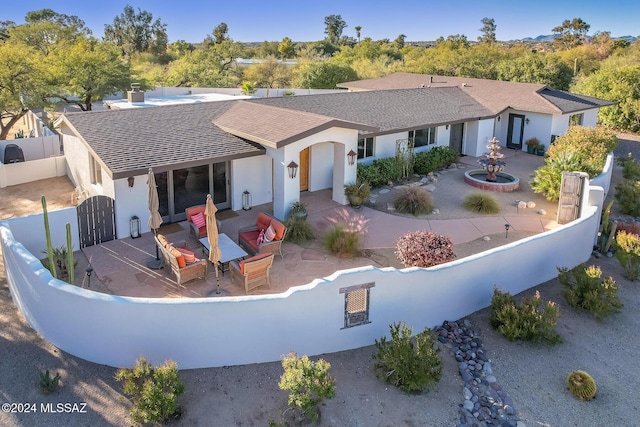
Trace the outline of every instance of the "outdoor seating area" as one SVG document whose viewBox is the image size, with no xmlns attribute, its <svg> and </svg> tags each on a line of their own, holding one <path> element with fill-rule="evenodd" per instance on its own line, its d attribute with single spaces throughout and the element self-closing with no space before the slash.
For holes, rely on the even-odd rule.
<svg viewBox="0 0 640 427">
<path fill-rule="evenodd" d="M 159 234 L 155 236 L 155 242 L 164 260 L 164 265 L 170 268 L 176 279 L 177 284 L 181 285 L 192 280 L 205 278 L 207 275 L 207 260 L 196 257 L 194 252 L 189 248 L 184 240 L 174 243 L 169 242 L 164 235 Z"/>
<path fill-rule="evenodd" d="M 254 225 L 242 227 L 238 231 L 238 243 L 247 249 L 252 255 L 276 252 L 282 257 L 281 247 L 286 234 L 286 227 L 281 221 L 264 212 L 260 212 L 257 217 Z"/>
<path fill-rule="evenodd" d="M 465 184 L 463 178 L 465 170 L 475 165 L 476 158 L 466 157 L 461 159 L 460 168 L 443 171 L 433 193 L 439 213 L 422 218 L 397 215 L 387 209 L 386 199 L 401 187 L 374 189 L 369 205 L 356 209 L 333 202 L 330 189 L 301 193 L 301 200 L 306 206 L 309 213 L 308 221 L 316 235 L 316 239 L 300 245 L 283 240 L 287 231 L 282 222 L 272 217 L 270 204 L 260 205 L 219 221 L 219 229 L 227 231 L 218 235 L 218 247 L 221 252 L 216 276 L 216 268 L 208 268 L 205 277 L 186 281 L 183 276 L 179 281 L 171 268 L 155 270 L 147 268 L 146 262 L 155 256 L 155 242 L 153 233 L 145 233 L 138 239 L 120 239 L 85 248 L 82 251 L 94 273 L 91 279 L 91 289 L 117 295 L 149 297 L 202 297 L 255 295 L 284 292 L 291 287 L 329 276 L 336 271 L 371 265 L 381 268 L 392 266 L 394 241 L 402 234 L 411 230 L 426 229 L 450 236 L 455 245 L 475 241 L 482 242 L 485 235 L 501 235 L 501 241 L 509 243 L 516 232 L 535 234 L 555 227 L 555 205 L 534 194 L 525 186 L 513 193 L 495 194 L 504 208 L 499 215 L 489 216 L 473 215 L 461 208 L 461 200 L 465 193 L 475 190 Z M 331 255 L 324 247 L 321 238 L 325 231 L 337 223 L 345 223 L 361 231 L 362 243 L 368 252 L 356 258 L 341 258 Z M 184 241 L 208 267 L 208 237 L 195 238 L 190 220 L 161 226 L 158 232 L 172 242 Z M 524 179 L 542 162 L 540 157 L 524 154 L 508 153 L 510 171 Z M 257 245 L 257 236 L 272 224 L 283 237 L 273 246 Z M 243 273 L 255 271 L 251 256 L 262 253 L 282 254 L 272 257 L 268 270 L 263 263 L 255 263 L 256 270 L 260 270 L 260 281 L 253 277 L 245 277 Z M 514 202 L 518 200 L 535 200 L 538 205 L 536 209 L 518 209 Z M 546 215 L 539 215 L 537 208 L 546 208 Z M 385 258 L 376 253 L 384 250 L 390 255 Z M 507 222 L 511 226 L 506 236 L 504 226 Z M 87 287 L 87 280 L 80 277 L 81 285 Z"/>
</svg>

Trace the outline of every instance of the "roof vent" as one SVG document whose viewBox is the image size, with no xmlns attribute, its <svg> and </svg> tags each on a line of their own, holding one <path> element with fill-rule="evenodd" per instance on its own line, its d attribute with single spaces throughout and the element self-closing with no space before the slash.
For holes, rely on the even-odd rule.
<svg viewBox="0 0 640 427">
<path fill-rule="evenodd" d="M 463 87 L 467 87 L 467 83 L 464 82 L 460 85 Z"/>
<path fill-rule="evenodd" d="M 431 76 L 429 77 L 430 81 L 428 82 L 433 83 L 433 76 Z"/>
</svg>

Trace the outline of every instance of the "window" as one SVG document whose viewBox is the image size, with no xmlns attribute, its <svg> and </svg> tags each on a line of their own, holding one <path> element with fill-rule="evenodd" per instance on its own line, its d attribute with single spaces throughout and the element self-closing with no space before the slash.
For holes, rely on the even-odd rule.
<svg viewBox="0 0 640 427">
<path fill-rule="evenodd" d="M 358 154 L 356 158 L 361 159 L 374 156 L 374 137 L 369 137 L 367 138 L 360 138 L 358 141 Z"/>
<path fill-rule="evenodd" d="M 341 288 L 339 292 L 345 294 L 344 323 L 344 328 L 348 328 L 369 323 L 369 307 L 370 289 L 376 285 L 372 282 L 364 284 L 352 286 L 345 288 Z"/>
<path fill-rule="evenodd" d="M 436 128 L 432 126 L 431 128 L 421 129 L 409 131 L 409 138 L 414 140 L 414 147 L 418 147 L 435 144 L 436 142 Z"/>
<path fill-rule="evenodd" d="M 577 126 L 582 126 L 583 122 L 584 115 L 585 114 L 581 113 L 579 114 L 575 114 L 570 116 L 569 119 L 569 126 L 574 126 L 579 125 Z"/>
<path fill-rule="evenodd" d="M 90 171 L 90 180 L 92 184 L 102 185 L 102 172 L 100 164 L 97 162 L 93 156 L 89 155 Z"/>
</svg>

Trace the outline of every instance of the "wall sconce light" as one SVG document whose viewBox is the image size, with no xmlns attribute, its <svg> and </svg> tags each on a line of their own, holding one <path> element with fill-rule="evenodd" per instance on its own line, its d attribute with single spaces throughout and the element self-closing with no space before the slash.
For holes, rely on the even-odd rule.
<svg viewBox="0 0 640 427">
<path fill-rule="evenodd" d="M 293 161 L 292 161 L 287 165 L 289 177 L 293 180 L 296 176 L 298 168 L 299 165 Z"/>
<path fill-rule="evenodd" d="M 446 131 L 447 130 L 449 129 L 449 125 L 447 124 L 445 127 Z"/>
<path fill-rule="evenodd" d="M 525 124 L 527 124 L 528 125 L 530 121 L 530 119 L 528 118 L 525 119 Z"/>
<path fill-rule="evenodd" d="M 134 215 L 130 220 L 130 235 L 132 239 L 138 238 L 141 237 L 140 230 L 140 225 L 141 223 L 139 217 L 138 217 Z"/>
<path fill-rule="evenodd" d="M 508 223 L 504 225 L 505 229 L 505 238 L 509 237 L 508 236 L 508 232 L 510 227 L 510 223 L 509 225 Z"/>
<path fill-rule="evenodd" d="M 347 154 L 348 159 L 348 163 L 350 166 L 354 165 L 356 157 L 357 157 L 357 153 L 352 150 L 350 150 Z"/>
<path fill-rule="evenodd" d="M 242 209 L 246 211 L 251 210 L 252 206 L 252 196 L 248 190 L 243 191 L 242 202 Z"/>
<path fill-rule="evenodd" d="M 132 176 L 127 178 L 128 186 L 130 188 L 132 188 L 134 185 L 134 176 L 133 178 Z"/>
<path fill-rule="evenodd" d="M 502 121 L 501 120 L 501 116 L 498 116 L 497 119 L 498 122 Z"/>
</svg>

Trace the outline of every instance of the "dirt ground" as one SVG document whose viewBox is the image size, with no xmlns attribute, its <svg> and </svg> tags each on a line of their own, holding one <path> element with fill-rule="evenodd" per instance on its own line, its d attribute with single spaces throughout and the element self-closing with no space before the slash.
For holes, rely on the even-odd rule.
<svg viewBox="0 0 640 427">
<path fill-rule="evenodd" d="M 613 275 L 620 287 L 619 293 L 624 305 L 622 312 L 598 323 L 588 313 L 572 311 L 565 303 L 557 280 L 552 280 L 526 292 L 528 296 L 539 289 L 544 299 L 559 302 L 562 315 L 558 322 L 558 330 L 565 342 L 552 348 L 524 343 L 509 342 L 488 326 L 488 308 L 467 317 L 482 329 L 482 340 L 491 360 L 495 376 L 514 401 L 519 415 L 527 426 L 563 426 L 637 425 L 640 415 L 640 408 L 634 398 L 640 378 L 640 370 L 632 368 L 640 353 L 636 332 L 640 326 L 637 310 L 640 305 L 638 285 L 623 278 L 616 258 L 603 257 L 589 261 L 601 266 L 605 275 Z M 129 404 L 114 376 L 114 368 L 88 362 L 61 351 L 38 335 L 19 313 L 11 299 L 2 267 L 0 282 L 0 403 L 29 404 L 30 413 L 18 412 L 0 412 L 0 426 L 122 426 L 131 424 L 128 414 Z M 442 380 L 433 390 L 421 395 L 406 395 L 375 376 L 372 370 L 374 346 L 322 356 L 332 366 L 330 372 L 337 380 L 336 396 L 321 406 L 320 426 L 456 426 L 459 422 L 458 411 L 463 402 L 462 383 L 454 358 L 443 351 L 444 370 Z M 283 369 L 278 361 L 271 363 L 180 371 L 187 391 L 180 399 L 183 416 L 171 424 L 178 426 L 267 426 L 270 420 L 296 425 L 286 408 L 287 394 L 276 386 Z M 587 369 L 598 382 L 598 398 L 591 402 L 582 402 L 575 399 L 566 391 L 563 382 L 571 369 Z M 38 388 L 39 373 L 47 369 L 62 376 L 61 387 L 53 394 L 43 395 Z M 499 243 L 504 236 L 495 235 L 488 241 L 481 240 L 457 246 L 458 257 Z M 28 199 L 26 194 L 17 194 L 11 210 L 6 210 L 9 198 L 4 190 L 0 192 L 0 218 L 6 218 Z M 50 403 L 55 409 L 59 403 L 75 404 L 79 413 L 59 413 L 43 412 Z M 71 204 L 70 194 L 61 194 L 58 199 L 63 207 Z M 58 197 L 47 194 L 48 204 L 52 209 Z M 620 150 L 640 145 L 631 141 Z M 425 325 L 412 325 L 416 331 Z"/>
</svg>

